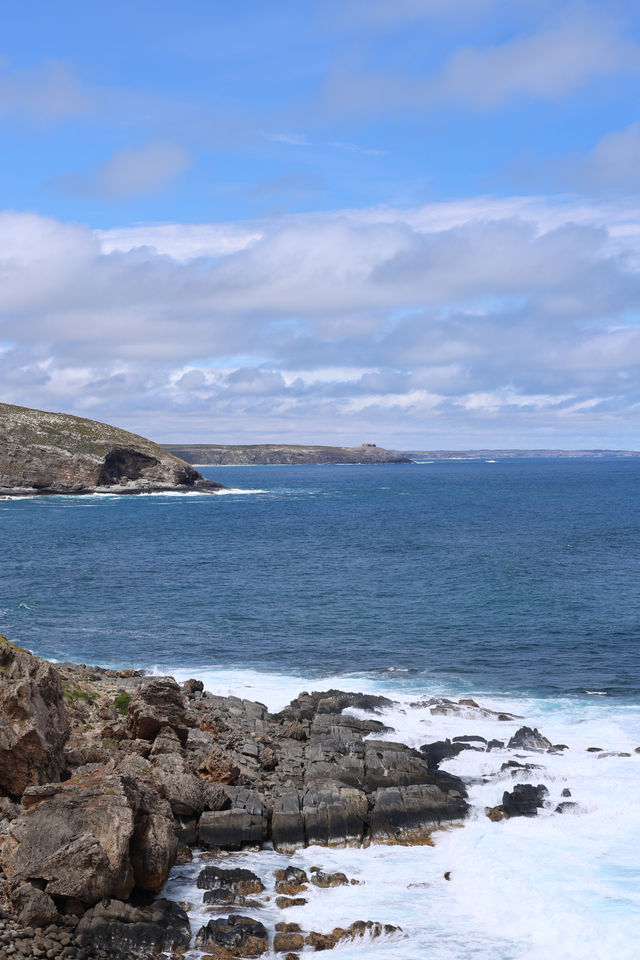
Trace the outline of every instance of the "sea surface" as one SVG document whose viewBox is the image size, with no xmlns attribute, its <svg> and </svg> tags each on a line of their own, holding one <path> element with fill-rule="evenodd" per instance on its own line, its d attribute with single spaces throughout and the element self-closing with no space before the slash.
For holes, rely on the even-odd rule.
<svg viewBox="0 0 640 960">
<path fill-rule="evenodd" d="M 385 693 L 397 702 L 387 713 L 394 738 L 414 745 L 464 733 L 506 740 L 521 723 L 536 726 L 553 742 L 568 744 L 565 753 L 532 758 L 542 766 L 527 777 L 549 787 L 549 801 L 536 819 L 491 823 L 484 814 L 515 781 L 499 767 L 513 752 L 464 753 L 443 767 L 467 778 L 473 809 L 465 828 L 440 832 L 434 848 L 372 847 L 366 850 L 302 850 L 286 862 L 336 868 L 366 882 L 343 891 L 317 891 L 308 906 L 277 916 L 321 931 L 366 918 L 401 925 L 402 935 L 339 949 L 345 960 L 370 954 L 390 960 L 517 960 L 637 958 L 640 900 L 640 728 L 640 460 L 446 461 L 407 465 L 205 468 L 201 471 L 231 488 L 224 495 L 181 495 L 57 497 L 1 501 L 0 633 L 46 657 L 109 666 L 131 666 L 204 679 L 209 690 L 236 693 L 279 709 L 301 690 L 336 686 Z M 523 717 L 511 725 L 486 716 L 435 717 L 421 700 L 439 695 L 474 698 L 484 706 Z M 194 884 L 197 864 L 175 869 L 168 892 L 193 902 L 194 923 L 203 918 Z M 265 874 L 283 859 L 268 851 L 229 858 Z M 565 787 L 579 806 L 569 814 L 554 813 Z"/>
</svg>

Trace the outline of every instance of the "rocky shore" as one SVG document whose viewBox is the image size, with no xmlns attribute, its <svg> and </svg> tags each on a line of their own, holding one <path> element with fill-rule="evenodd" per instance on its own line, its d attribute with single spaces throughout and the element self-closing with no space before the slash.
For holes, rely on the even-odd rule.
<svg viewBox="0 0 640 960">
<path fill-rule="evenodd" d="M 268 929 L 259 918 L 265 896 L 283 909 L 303 903 L 310 887 L 328 890 L 355 882 L 341 873 L 325 872 L 320 865 L 305 872 L 287 862 L 290 854 L 306 846 L 342 847 L 375 844 L 431 845 L 434 830 L 463 821 L 469 812 L 465 783 L 439 766 L 464 750 L 512 749 L 514 758 L 502 765 L 516 780 L 537 767 L 521 760 L 531 753 L 561 753 L 567 745 L 550 743 L 538 730 L 522 727 L 499 742 L 472 735 L 426 743 L 418 751 L 390 739 L 393 732 L 378 717 L 392 702 L 383 697 L 332 690 L 300 694 L 282 712 L 270 713 L 262 703 L 207 693 L 199 680 L 187 680 L 181 687 L 174 679 L 72 664 L 50 664 L 0 637 L 0 957 L 148 957 L 196 950 L 211 958 L 254 957 L 272 950 L 290 959 L 301 951 L 330 949 L 342 941 L 400 934 L 383 918 L 357 918 L 346 928 L 314 930 L 283 922 Z M 175 864 L 192 862 L 194 848 L 208 852 L 197 882 L 212 920 L 193 930 L 183 905 L 159 897 Z M 547 795 L 545 784 L 515 783 L 496 806 L 485 810 L 490 820 L 536 815 Z M 265 894 L 265 876 L 224 865 L 229 852 L 259 849 L 267 843 L 282 856 L 282 866 L 269 881 L 273 894 Z M 511 730 L 519 718 L 490 712 L 471 700 L 433 699 L 426 703 L 432 715 L 492 716 Z M 563 814 L 572 804 L 567 799 L 556 810 Z"/>
<path fill-rule="evenodd" d="M 24 496 L 48 494 L 61 494 L 179 492 L 195 491 L 212 493 L 224 488 L 222 484 L 207 480 L 189 464 L 172 455 L 160 446 L 145 438 L 106 424 L 62 413 L 53 413 L 0 403 L 0 496 Z"/>
</svg>

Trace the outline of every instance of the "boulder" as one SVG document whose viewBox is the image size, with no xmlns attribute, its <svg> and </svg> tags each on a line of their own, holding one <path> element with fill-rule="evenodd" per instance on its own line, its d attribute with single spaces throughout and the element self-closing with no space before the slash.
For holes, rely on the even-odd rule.
<svg viewBox="0 0 640 960">
<path fill-rule="evenodd" d="M 551 742 L 539 732 L 537 728 L 531 728 L 523 726 L 512 736 L 507 745 L 509 749 L 519 749 L 527 751 L 540 752 L 550 750 L 553 746 Z"/>
<path fill-rule="evenodd" d="M 443 760 L 454 758 L 463 751 L 471 748 L 469 744 L 463 741 L 453 742 L 449 739 L 442 741 L 437 741 L 429 744 L 425 744 L 420 747 L 420 752 L 425 757 L 429 771 L 435 771 Z"/>
<path fill-rule="evenodd" d="M 127 713 L 126 726 L 128 736 L 132 739 L 154 740 L 163 727 L 169 727 L 174 731 L 181 743 L 186 743 L 188 730 L 185 720 L 186 712 L 181 689 L 172 677 L 161 677 L 144 684 L 130 702 Z"/>
<path fill-rule="evenodd" d="M 529 817 L 537 815 L 538 809 L 544 805 L 544 799 L 548 794 L 548 789 L 542 784 L 535 786 L 531 784 L 516 784 L 512 792 L 504 792 L 501 807 L 507 817 L 525 816 Z"/>
<path fill-rule="evenodd" d="M 40 927 L 45 927 L 58 919 L 58 912 L 54 901 L 48 894 L 29 883 L 20 883 L 12 892 L 10 896 L 12 908 L 17 915 L 19 921 L 23 926 Z"/>
<path fill-rule="evenodd" d="M 224 869 L 213 866 L 207 866 L 200 873 L 197 880 L 198 888 L 210 891 L 215 889 L 222 888 L 244 896 L 244 895 L 260 893 L 264 891 L 264 885 L 258 876 L 249 870 L 242 868 Z"/>
<path fill-rule="evenodd" d="M 127 899 L 136 883 L 143 888 L 156 892 L 164 885 L 175 859 L 177 847 L 170 807 L 143 783 L 135 783 L 130 777 L 98 770 L 65 782 L 30 788 L 23 796 L 24 812 L 12 822 L 6 834 L 0 838 L 0 864 L 8 878 L 44 884 L 49 895 L 80 901 L 89 906 L 104 898 Z"/>
<path fill-rule="evenodd" d="M 66 767 L 64 748 L 71 732 L 65 709 L 64 694 L 59 674 L 52 665 L 11 644 L 4 636 L 0 634 L 0 788 L 13 796 L 19 796 L 30 786 L 61 779 Z"/>
<path fill-rule="evenodd" d="M 96 948 L 119 958 L 154 958 L 166 953 L 182 954 L 188 949 L 191 935 L 188 917 L 182 906 L 167 900 L 157 900 L 149 907 L 139 908 L 117 901 L 97 905 L 84 914 L 75 931 L 81 944 L 89 948 Z"/>
<path fill-rule="evenodd" d="M 276 893 L 288 896 L 295 896 L 307 890 L 308 877 L 304 870 L 293 866 L 289 866 L 284 869 L 280 869 L 275 871 L 276 886 L 275 884 Z"/>
<path fill-rule="evenodd" d="M 211 957 L 221 960 L 231 960 L 231 958 L 255 958 L 267 952 L 269 946 L 268 935 L 265 927 L 261 922 L 239 915 L 233 915 L 226 918 L 219 918 L 212 920 L 198 931 L 196 938 L 196 947 L 204 951 Z"/>
</svg>

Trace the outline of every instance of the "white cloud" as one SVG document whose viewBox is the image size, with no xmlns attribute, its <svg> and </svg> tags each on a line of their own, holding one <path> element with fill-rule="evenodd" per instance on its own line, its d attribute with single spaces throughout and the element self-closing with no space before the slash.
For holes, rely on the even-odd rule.
<svg viewBox="0 0 640 960">
<path fill-rule="evenodd" d="M 0 215 L 0 376 L 5 401 L 68 409 L 162 437 L 225 439 L 357 440 L 363 437 L 423 447 L 425 423 L 434 439 L 454 430 L 461 445 L 475 435 L 482 446 L 498 431 L 524 430 L 523 447 L 548 430 L 559 444 L 570 431 L 580 445 L 593 438 L 604 422 L 610 436 L 629 437 L 635 429 L 633 409 L 640 399 L 640 276 L 636 264 L 640 249 L 640 210 L 621 203 L 591 205 L 577 199 L 545 203 L 541 198 L 484 198 L 406 210 L 382 208 L 280 218 L 245 224 L 153 225 L 101 232 L 35 215 L 6 212 Z"/>
</svg>

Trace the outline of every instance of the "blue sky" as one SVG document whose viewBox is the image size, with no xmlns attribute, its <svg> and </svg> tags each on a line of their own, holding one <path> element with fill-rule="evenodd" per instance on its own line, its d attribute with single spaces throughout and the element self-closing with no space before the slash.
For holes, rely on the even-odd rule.
<svg viewBox="0 0 640 960">
<path fill-rule="evenodd" d="M 553 3 L 542 0 L 334 0 L 220 3 L 27 2 L 4 12 L 0 51 L 0 119 L 3 147 L 0 211 L 0 378 L 3 400 L 104 419 L 161 440 L 361 442 L 410 447 L 638 447 L 640 336 L 638 324 L 640 229 L 640 3 Z"/>
</svg>

